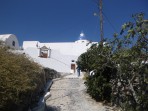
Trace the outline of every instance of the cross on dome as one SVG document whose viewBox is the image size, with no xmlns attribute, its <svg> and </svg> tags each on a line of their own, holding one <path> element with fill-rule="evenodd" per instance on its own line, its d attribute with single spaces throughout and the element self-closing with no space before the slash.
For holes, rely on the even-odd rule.
<svg viewBox="0 0 148 111">
<path fill-rule="evenodd" d="M 82 31 L 80 34 L 80 37 L 84 37 L 85 35 Z"/>
<path fill-rule="evenodd" d="M 80 40 L 85 39 L 85 33 L 84 35 L 83 30 L 80 34 L 79 40 L 80 38 Z"/>
</svg>

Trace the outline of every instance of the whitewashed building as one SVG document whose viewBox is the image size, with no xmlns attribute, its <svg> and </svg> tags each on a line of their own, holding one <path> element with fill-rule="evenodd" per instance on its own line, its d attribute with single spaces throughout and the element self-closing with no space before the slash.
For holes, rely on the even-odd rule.
<svg viewBox="0 0 148 111">
<path fill-rule="evenodd" d="M 98 42 L 91 42 L 88 40 L 84 39 L 85 37 L 84 33 L 81 33 L 80 35 L 80 39 L 74 42 L 67 42 L 47 43 L 41 43 L 38 41 L 24 41 L 23 43 L 23 47 L 25 54 L 26 54 L 32 57 L 35 61 L 39 63 L 45 67 L 48 67 L 57 70 L 58 72 L 62 72 L 73 73 L 76 71 L 76 62 L 78 57 L 83 53 L 87 51 L 87 49 L 93 44 Z"/>
<path fill-rule="evenodd" d="M 0 35 L 0 41 L 2 41 L 2 43 L 6 46 L 10 47 L 10 48 L 18 50 L 19 48 L 19 44 L 18 40 L 16 36 L 12 34 L 3 34 L 5 35 Z"/>
</svg>

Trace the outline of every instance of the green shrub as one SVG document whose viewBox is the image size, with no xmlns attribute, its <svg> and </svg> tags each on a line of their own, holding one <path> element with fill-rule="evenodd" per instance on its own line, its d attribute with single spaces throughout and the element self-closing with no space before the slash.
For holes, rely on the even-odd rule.
<svg viewBox="0 0 148 111">
<path fill-rule="evenodd" d="M 111 75 L 115 73 L 116 73 L 116 69 L 112 70 L 111 68 L 107 68 L 107 67 L 102 70 L 104 70 L 103 72 L 101 71 L 96 72 L 95 75 L 87 77 L 85 84 L 87 88 L 87 91 L 92 97 L 93 98 L 97 101 L 105 101 L 103 100 L 110 102 L 111 98 L 112 88 L 110 81 L 111 79 Z M 104 71 L 107 69 L 109 72 Z"/>
<path fill-rule="evenodd" d="M 128 22 L 123 25 L 121 30 L 120 35 L 116 33 L 114 34 L 114 38 L 110 43 L 109 41 L 110 46 L 105 46 L 97 45 L 93 45 L 87 52 L 82 54 L 78 59 L 77 63 L 80 67 L 82 71 L 86 71 L 89 72 L 94 69 L 96 75 L 87 77 L 86 81 L 85 83 L 87 87 L 87 91 L 94 99 L 103 101 L 105 100 L 110 101 L 111 99 L 112 105 L 116 105 L 120 107 L 125 111 L 147 111 L 148 107 L 148 52 L 148 31 L 144 25 L 145 22 L 143 13 L 139 13 L 141 14 L 136 14 L 132 16 L 134 18 L 134 22 Z"/>
<path fill-rule="evenodd" d="M 120 36 L 115 36 L 114 43 L 114 54 L 112 58 L 112 59 L 116 64 L 118 70 L 117 71 L 117 77 L 113 79 L 113 88 L 112 93 L 113 98 L 114 98 L 112 102 L 121 107 L 126 111 L 128 110 L 133 111 L 147 111 L 148 107 L 148 81 L 147 83 L 148 77 L 148 64 L 146 64 L 146 61 L 148 61 L 148 34 L 147 30 L 143 27 L 144 21 L 144 17 L 143 12 L 139 14 L 133 15 L 134 21 L 135 22 L 129 22 L 125 23 L 122 27 L 121 34 Z"/>
<path fill-rule="evenodd" d="M 89 76 L 86 79 L 85 84 L 87 88 L 87 91 L 91 96 L 93 98 L 97 101 L 102 101 L 106 100 L 106 101 L 110 102 L 111 98 L 111 94 L 112 90 L 111 85 L 110 79 L 111 81 L 112 76 L 116 74 L 116 68 L 114 67 L 114 63 L 110 60 L 110 56 L 112 55 L 111 51 L 111 47 L 109 46 L 102 47 L 101 45 L 96 45 L 98 44 L 94 45 L 85 53 L 81 55 L 78 59 L 77 63 L 80 68 L 82 71 L 86 71 L 90 72 L 92 69 L 95 73 L 95 75 Z"/>
</svg>

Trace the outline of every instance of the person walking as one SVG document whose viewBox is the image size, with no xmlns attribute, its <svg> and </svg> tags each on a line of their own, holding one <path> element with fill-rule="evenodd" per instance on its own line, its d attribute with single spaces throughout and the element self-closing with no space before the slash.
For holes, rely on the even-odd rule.
<svg viewBox="0 0 148 111">
<path fill-rule="evenodd" d="M 80 75 L 80 68 L 81 67 L 77 66 L 77 70 L 78 78 Z"/>
</svg>

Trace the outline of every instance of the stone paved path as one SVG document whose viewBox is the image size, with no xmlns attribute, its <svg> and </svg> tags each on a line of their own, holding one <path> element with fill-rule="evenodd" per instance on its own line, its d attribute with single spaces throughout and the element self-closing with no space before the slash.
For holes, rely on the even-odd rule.
<svg viewBox="0 0 148 111">
<path fill-rule="evenodd" d="M 111 108 L 104 106 L 100 103 L 98 103 L 91 99 L 85 91 L 86 90 L 82 79 L 76 77 L 74 78 L 68 78 L 66 77 L 55 81 L 54 82 L 51 88 L 50 93 L 51 91 L 51 96 L 46 102 L 47 106 L 49 110 L 50 111 L 112 111 Z"/>
</svg>

